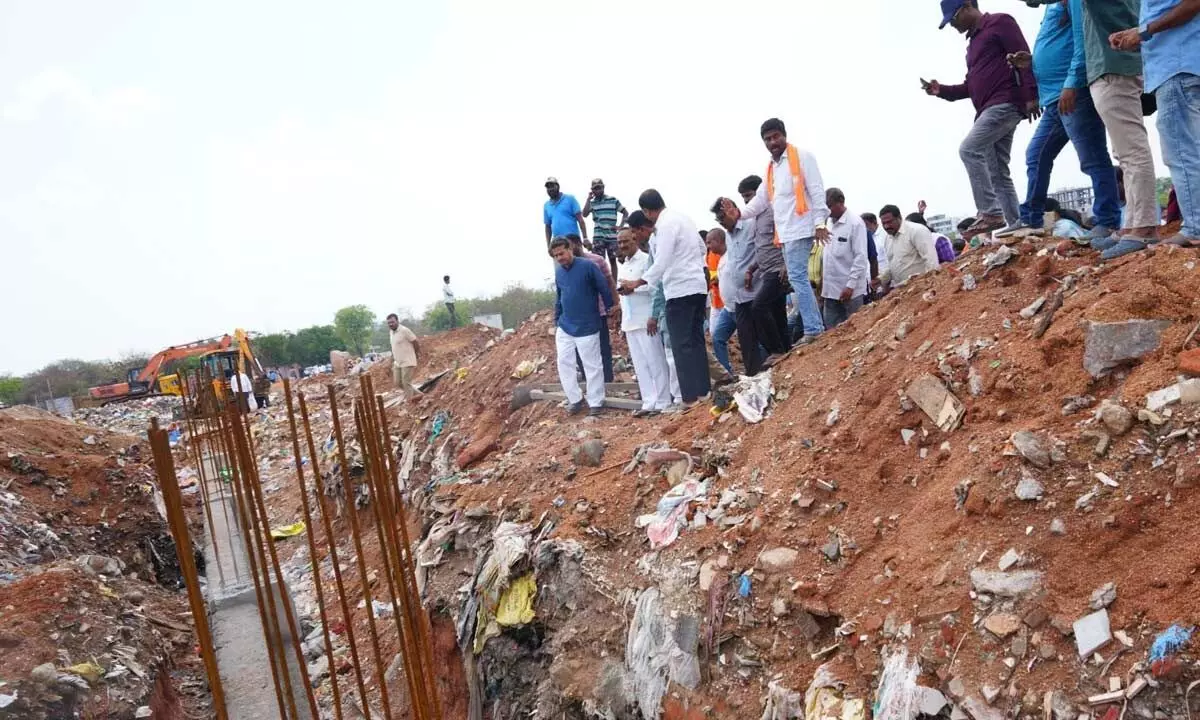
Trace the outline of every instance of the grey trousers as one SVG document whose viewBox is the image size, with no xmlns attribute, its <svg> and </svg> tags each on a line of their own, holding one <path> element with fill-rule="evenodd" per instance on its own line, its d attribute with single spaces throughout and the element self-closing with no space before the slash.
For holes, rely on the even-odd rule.
<svg viewBox="0 0 1200 720">
<path fill-rule="evenodd" d="M 863 303 L 863 296 L 857 296 L 848 301 L 842 301 L 830 298 L 824 298 L 822 311 L 825 325 L 827 330 L 831 329 L 841 324 L 862 307 Z"/>
<path fill-rule="evenodd" d="M 990 106 L 976 120 L 971 130 L 960 146 L 960 156 L 967 172 L 977 210 L 980 215 L 1003 216 L 1009 225 L 1017 224 L 1020 218 L 1018 195 L 1009 170 L 1013 141 L 1016 127 L 1024 117 L 1022 112 L 1014 103 Z"/>
</svg>

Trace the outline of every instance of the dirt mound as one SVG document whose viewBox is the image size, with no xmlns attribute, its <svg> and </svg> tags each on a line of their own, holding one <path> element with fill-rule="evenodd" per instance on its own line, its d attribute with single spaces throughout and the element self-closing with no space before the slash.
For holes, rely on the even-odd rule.
<svg viewBox="0 0 1200 720">
<path fill-rule="evenodd" d="M 158 674 L 178 672 L 177 681 L 190 684 L 183 694 L 187 708 L 202 709 L 207 701 L 191 649 L 194 640 L 189 626 L 179 619 L 186 616 L 174 544 L 155 506 L 157 489 L 145 444 L 136 438 L 88 427 L 42 412 L 23 408 L 0 412 L 0 649 L 0 694 L 16 698 L 7 711 L 15 717 L 97 717 L 132 718 L 139 707 L 148 704 Z M 176 657 L 182 661 L 177 672 L 169 667 Z"/>
</svg>

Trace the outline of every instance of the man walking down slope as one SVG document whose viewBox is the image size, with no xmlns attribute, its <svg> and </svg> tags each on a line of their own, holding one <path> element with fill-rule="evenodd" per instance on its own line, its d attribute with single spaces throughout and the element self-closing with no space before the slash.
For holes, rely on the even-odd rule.
<svg viewBox="0 0 1200 720">
<path fill-rule="evenodd" d="M 979 217 L 965 235 L 968 239 L 987 232 L 1015 228 L 1020 220 L 1019 203 L 1009 167 L 1015 130 L 1022 119 L 1039 117 L 1036 81 L 1028 68 L 1014 72 L 1007 59 L 1010 54 L 1030 51 L 1016 21 L 1007 14 L 985 14 L 980 11 L 975 0 L 941 0 L 943 19 L 939 29 L 949 24 L 968 38 L 966 81 L 957 85 L 943 85 L 936 81 L 923 82 L 925 93 L 951 102 L 970 98 L 977 112 L 972 129 L 960 146 L 960 156 L 966 169 Z"/>
</svg>

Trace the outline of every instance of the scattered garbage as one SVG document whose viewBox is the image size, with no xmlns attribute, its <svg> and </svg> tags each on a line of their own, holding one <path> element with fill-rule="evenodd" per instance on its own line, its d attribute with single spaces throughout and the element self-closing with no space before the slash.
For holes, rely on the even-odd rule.
<svg viewBox="0 0 1200 720">
<path fill-rule="evenodd" d="M 1167 674 L 1170 666 L 1176 663 L 1175 656 L 1189 641 L 1195 628 L 1185 628 L 1177 624 L 1173 624 L 1160 634 L 1156 636 L 1151 646 L 1149 656 L 1152 674 L 1156 677 L 1161 677 Z"/>
<path fill-rule="evenodd" d="M 984 255 L 983 262 L 985 269 L 982 276 L 986 277 L 993 270 L 1006 264 L 1018 256 L 1017 252 L 1007 245 L 1001 245 L 996 251 Z"/>
<path fill-rule="evenodd" d="M 773 680 L 768 684 L 767 696 L 764 701 L 764 709 L 760 720 L 791 720 L 801 717 L 803 712 L 803 696 L 799 693 L 786 688 L 780 684 L 780 680 Z"/>
<path fill-rule="evenodd" d="M 886 657 L 875 702 L 872 709 L 872 717 L 876 720 L 912 720 L 920 706 L 919 702 L 917 681 L 920 671 L 917 661 L 909 662 L 906 648 L 900 647 Z"/>
<path fill-rule="evenodd" d="M 772 370 L 769 369 L 752 377 L 740 377 L 733 393 L 733 398 L 742 417 L 748 422 L 754 424 L 760 422 L 765 418 L 774 393 L 774 388 L 772 380 Z"/>
<path fill-rule="evenodd" d="M 944 432 L 950 432 L 959 427 L 966 412 L 966 408 L 944 385 L 939 379 L 929 374 L 923 374 L 910 383 L 904 393 Z"/>
<path fill-rule="evenodd" d="M 546 362 L 546 356 L 540 356 L 535 360 L 524 360 L 518 363 L 511 376 L 514 379 L 523 379 L 537 373 Z"/>
<path fill-rule="evenodd" d="M 680 529 L 686 525 L 688 508 L 693 501 L 704 498 L 709 482 L 692 478 L 677 484 L 660 499 L 655 513 L 642 515 L 637 518 L 637 528 L 645 527 L 653 550 L 668 546 L 676 540 Z"/>
<path fill-rule="evenodd" d="M 305 532 L 306 528 L 304 521 L 300 521 L 287 525 L 277 527 L 270 529 L 272 539 L 278 541 L 299 535 Z"/>
<path fill-rule="evenodd" d="M 805 720 L 826 720 L 832 718 L 840 720 L 864 720 L 866 708 L 864 699 L 844 699 L 842 691 L 846 684 L 839 680 L 830 664 L 826 663 L 818 668 L 805 694 Z"/>
<path fill-rule="evenodd" d="M 748 598 L 751 593 L 751 579 L 748 574 L 744 574 L 739 577 L 738 586 L 738 595 L 742 598 Z"/>
</svg>

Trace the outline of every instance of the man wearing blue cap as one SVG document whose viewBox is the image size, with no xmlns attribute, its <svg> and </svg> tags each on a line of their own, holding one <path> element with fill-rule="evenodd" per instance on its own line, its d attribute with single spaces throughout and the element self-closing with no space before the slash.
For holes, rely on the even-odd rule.
<svg viewBox="0 0 1200 720">
<path fill-rule="evenodd" d="M 963 234 L 966 238 L 1016 225 L 1020 219 L 1019 201 L 1009 168 L 1015 129 L 1022 119 L 1035 119 L 1040 116 L 1036 83 L 1030 68 L 1016 70 L 1007 61 L 1009 54 L 1030 52 L 1016 20 L 1005 14 L 985 14 L 980 11 L 975 0 L 940 0 L 943 17 L 940 29 L 949 24 L 968 38 L 966 80 L 960 85 L 941 85 L 937 80 L 922 83 L 927 94 L 951 101 L 970 98 L 977 112 L 973 127 L 960 146 L 960 156 L 966 168 L 977 208 L 977 221 Z"/>
</svg>

